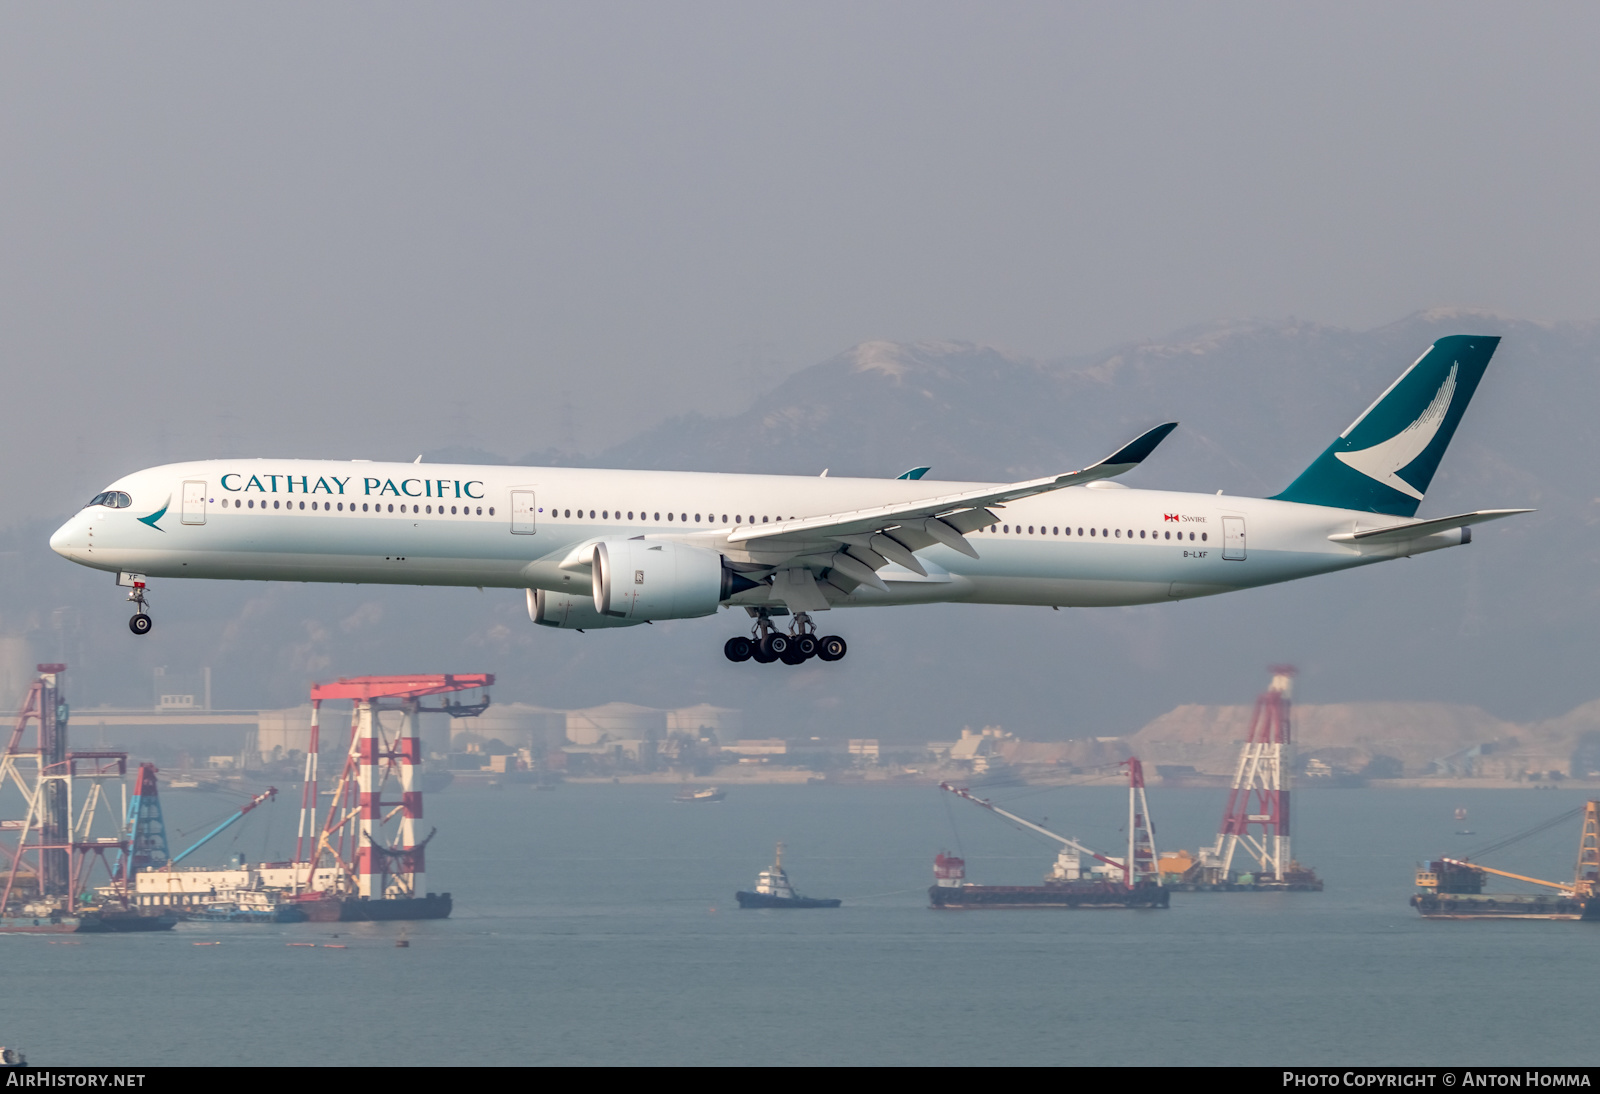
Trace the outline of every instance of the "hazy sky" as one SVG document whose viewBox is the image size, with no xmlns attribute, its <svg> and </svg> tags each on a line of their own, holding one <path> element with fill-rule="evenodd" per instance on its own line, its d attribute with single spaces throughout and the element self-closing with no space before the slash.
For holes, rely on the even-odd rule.
<svg viewBox="0 0 1600 1094">
<path fill-rule="evenodd" d="M 831 4 L 8 4 L 0 7 L 0 351 L 9 415 L 0 443 L 9 516 L 65 512 L 118 473 L 164 459 L 249 454 L 403 457 L 448 443 L 472 443 L 511 455 L 568 441 L 591 452 L 676 412 L 737 408 L 753 388 L 867 338 L 955 337 L 1045 357 L 1089 350 L 1219 316 L 1290 316 L 1368 327 L 1437 303 L 1472 304 L 1531 318 L 1596 319 L 1600 283 L 1598 6 L 1551 4 L 884 4 Z"/>
</svg>

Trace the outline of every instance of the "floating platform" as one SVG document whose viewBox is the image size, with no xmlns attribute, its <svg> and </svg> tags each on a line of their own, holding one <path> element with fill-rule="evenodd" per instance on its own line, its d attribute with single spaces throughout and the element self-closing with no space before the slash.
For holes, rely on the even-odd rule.
<svg viewBox="0 0 1600 1094">
<path fill-rule="evenodd" d="M 1170 896 L 1168 889 L 1160 885 L 1145 883 L 1129 887 L 1117 882 L 1081 880 L 1047 883 L 1037 886 L 934 885 L 928 890 L 932 908 L 941 909 L 1057 908 L 1072 909 L 1164 909 L 1169 906 Z"/>
<path fill-rule="evenodd" d="M 1478 918 L 1567 920 L 1600 919 L 1600 898 L 1592 894 L 1592 886 L 1582 878 L 1571 886 L 1542 881 L 1461 860 L 1442 857 L 1416 873 L 1418 890 L 1408 901 L 1424 918 L 1457 919 L 1474 919 Z M 1487 893 L 1483 890 L 1489 875 L 1497 875 L 1546 887 L 1549 891 L 1533 893 Z"/>
<path fill-rule="evenodd" d="M 1458 919 L 1474 919 L 1478 918 L 1563 920 L 1600 919 L 1600 909 L 1592 906 L 1591 901 L 1557 893 L 1541 894 L 1419 892 L 1411 897 L 1410 904 L 1425 918 Z"/>
<path fill-rule="evenodd" d="M 1171 890 L 1189 892 L 1321 892 L 1324 888 L 1322 880 L 1314 877 L 1310 880 L 1298 879 L 1279 881 L 1265 879 L 1258 881 L 1236 881 L 1211 883 L 1196 881 L 1173 880 L 1165 882 L 1165 887 Z"/>
<path fill-rule="evenodd" d="M 148 914 L 136 911 L 85 911 L 75 915 L 21 916 L 0 916 L 0 933 L 138 933 L 173 929 L 179 920 L 172 914 Z"/>
<path fill-rule="evenodd" d="M 453 907 L 451 893 L 440 894 L 430 893 L 420 898 L 370 899 L 355 897 L 329 897 L 317 896 L 297 901 L 298 907 L 304 911 L 307 920 L 313 922 L 355 922 L 448 919 Z"/>
</svg>

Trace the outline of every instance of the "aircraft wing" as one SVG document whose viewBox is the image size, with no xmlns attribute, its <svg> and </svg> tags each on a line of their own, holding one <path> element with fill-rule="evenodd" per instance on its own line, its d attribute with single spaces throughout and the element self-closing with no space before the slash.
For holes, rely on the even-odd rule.
<svg viewBox="0 0 1600 1094">
<path fill-rule="evenodd" d="M 886 588 L 874 572 L 892 561 L 925 576 L 926 572 L 912 552 L 939 542 L 974 558 L 979 556 L 964 534 L 996 521 L 988 506 L 1002 506 L 1007 502 L 1120 475 L 1139 465 L 1178 424 L 1172 421 L 1151 429 L 1104 459 L 1080 470 L 1004 486 L 901 502 L 870 508 L 734 529 L 726 535 L 729 546 L 742 546 L 753 554 L 794 557 L 832 552 L 831 558 L 814 561 L 842 574 L 850 583 Z"/>
</svg>

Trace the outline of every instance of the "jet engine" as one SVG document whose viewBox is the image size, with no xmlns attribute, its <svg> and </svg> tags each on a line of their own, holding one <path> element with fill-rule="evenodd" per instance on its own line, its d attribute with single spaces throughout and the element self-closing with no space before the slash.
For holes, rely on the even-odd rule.
<svg viewBox="0 0 1600 1094">
<path fill-rule="evenodd" d="M 589 596 L 530 589 L 527 592 L 529 616 L 534 623 L 544 626 L 580 630 L 623 627 L 641 624 L 644 620 L 631 620 L 602 615 L 596 611 L 593 600 Z"/>
<path fill-rule="evenodd" d="M 641 539 L 606 539 L 594 545 L 591 561 L 593 604 L 600 614 L 613 620 L 633 622 L 701 617 L 715 613 L 721 601 L 736 592 L 756 585 L 726 567 L 719 552 L 702 547 Z"/>
</svg>

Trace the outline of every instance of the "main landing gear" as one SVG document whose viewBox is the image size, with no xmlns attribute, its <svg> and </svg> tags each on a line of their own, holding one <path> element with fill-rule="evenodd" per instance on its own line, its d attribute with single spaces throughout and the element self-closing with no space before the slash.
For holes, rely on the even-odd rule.
<svg viewBox="0 0 1600 1094">
<path fill-rule="evenodd" d="M 756 617 L 750 637 L 736 636 L 725 643 L 724 652 L 729 661 L 740 662 L 752 659 L 760 663 L 779 661 L 791 665 L 798 665 L 814 657 L 830 662 L 841 660 L 847 652 L 847 642 L 840 636 L 817 636 L 815 626 L 806 612 L 795 613 L 789 633 L 785 634 L 775 630 L 768 608 L 754 609 Z"/>
<path fill-rule="evenodd" d="M 148 635 L 154 623 L 146 610 L 148 605 L 147 588 L 144 581 L 135 579 L 126 600 L 136 605 L 136 613 L 129 619 L 129 628 L 132 633 L 139 636 Z"/>
</svg>

